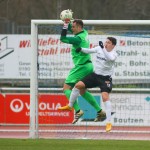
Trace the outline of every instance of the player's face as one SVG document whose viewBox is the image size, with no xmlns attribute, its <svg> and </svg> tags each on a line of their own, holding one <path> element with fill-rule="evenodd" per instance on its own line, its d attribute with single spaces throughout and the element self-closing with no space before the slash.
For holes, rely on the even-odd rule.
<svg viewBox="0 0 150 150">
<path fill-rule="evenodd" d="M 114 45 L 113 45 L 111 41 L 110 41 L 108 38 L 104 44 L 105 49 L 109 52 L 109 51 L 113 51 L 111 50 L 116 46 Z"/>
<path fill-rule="evenodd" d="M 79 33 L 81 29 L 76 23 L 76 22 L 72 24 L 72 30 L 73 34 L 75 34 Z"/>
</svg>

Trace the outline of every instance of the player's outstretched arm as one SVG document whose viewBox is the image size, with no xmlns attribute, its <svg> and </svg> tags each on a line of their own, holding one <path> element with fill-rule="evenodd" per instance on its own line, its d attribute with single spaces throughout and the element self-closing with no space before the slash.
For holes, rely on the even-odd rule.
<svg viewBox="0 0 150 150">
<path fill-rule="evenodd" d="M 76 50 L 77 53 L 81 52 L 89 54 L 87 53 L 96 53 L 97 52 L 97 48 L 99 47 L 92 48 L 90 49 L 86 48 L 82 48 L 80 47 L 76 49 Z"/>
</svg>

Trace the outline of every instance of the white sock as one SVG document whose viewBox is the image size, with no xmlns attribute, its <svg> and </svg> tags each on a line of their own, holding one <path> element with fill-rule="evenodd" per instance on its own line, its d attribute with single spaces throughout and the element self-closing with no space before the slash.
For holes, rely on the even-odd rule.
<svg viewBox="0 0 150 150">
<path fill-rule="evenodd" d="M 69 101 L 69 107 L 71 107 L 72 108 L 75 102 L 79 95 L 80 91 L 80 90 L 74 87 L 72 90 Z"/>
<path fill-rule="evenodd" d="M 104 102 L 104 103 L 106 110 L 106 123 L 111 122 L 111 103 L 109 99 L 108 101 Z"/>
</svg>

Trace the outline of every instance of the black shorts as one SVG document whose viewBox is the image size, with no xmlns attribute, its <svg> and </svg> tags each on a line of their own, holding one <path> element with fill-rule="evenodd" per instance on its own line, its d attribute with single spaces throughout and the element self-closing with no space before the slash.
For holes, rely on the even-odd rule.
<svg viewBox="0 0 150 150">
<path fill-rule="evenodd" d="M 98 75 L 94 73 L 92 73 L 90 74 L 81 80 L 85 85 L 85 88 L 90 88 L 99 87 L 101 91 L 102 92 L 106 92 L 110 93 L 112 89 L 112 80 L 111 76 L 106 76 Z"/>
</svg>

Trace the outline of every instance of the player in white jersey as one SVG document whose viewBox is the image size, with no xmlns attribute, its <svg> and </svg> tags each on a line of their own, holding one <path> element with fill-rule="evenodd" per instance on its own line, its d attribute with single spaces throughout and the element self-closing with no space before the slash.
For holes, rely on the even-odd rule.
<svg viewBox="0 0 150 150">
<path fill-rule="evenodd" d="M 99 46 L 90 49 L 86 48 L 78 48 L 77 47 L 76 52 L 80 52 L 81 51 L 85 53 L 96 53 L 96 55 L 94 67 L 94 72 L 90 74 L 76 84 L 73 89 L 69 100 L 69 104 L 66 106 L 63 107 L 67 109 L 65 110 L 72 108 L 75 101 L 79 95 L 81 93 L 79 92 L 88 88 L 99 87 L 100 87 L 102 98 L 105 106 L 106 112 L 106 132 L 112 131 L 111 130 L 112 126 L 111 121 L 111 104 L 109 96 L 110 91 L 111 93 L 112 87 L 112 77 L 111 77 L 113 73 L 115 61 L 118 55 L 114 48 L 115 48 L 117 41 L 114 37 L 107 37 L 106 41 L 103 47 L 103 44 L 100 40 L 99 42 Z M 98 117 L 94 120 L 97 121 L 98 121 Z"/>
</svg>

